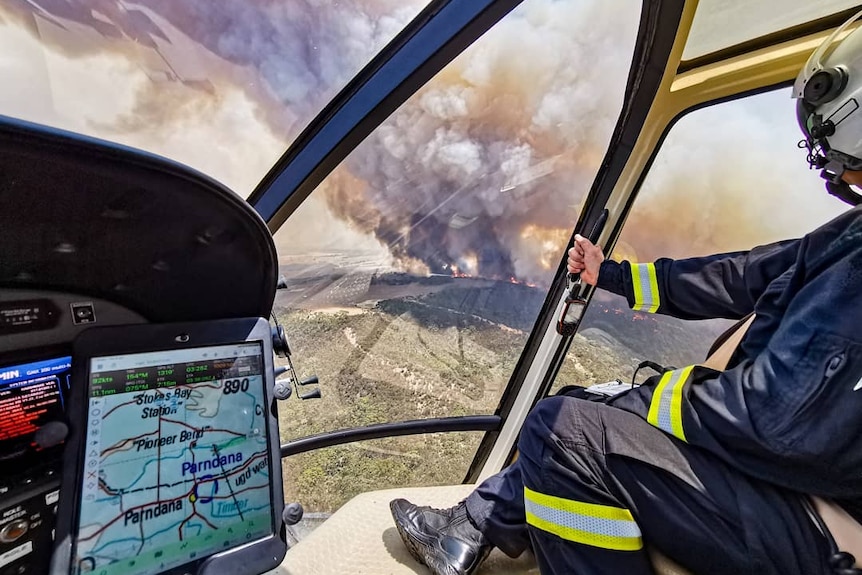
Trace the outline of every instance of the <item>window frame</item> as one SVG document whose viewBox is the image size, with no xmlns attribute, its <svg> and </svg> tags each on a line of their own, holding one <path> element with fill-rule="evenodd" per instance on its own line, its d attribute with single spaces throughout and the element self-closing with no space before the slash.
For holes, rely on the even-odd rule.
<svg viewBox="0 0 862 575">
<path fill-rule="evenodd" d="M 610 235 L 606 245 L 608 253 L 613 249 L 620 237 L 644 183 L 669 134 L 680 120 L 691 113 L 710 107 L 762 94 L 792 87 L 793 81 L 784 81 L 778 83 L 760 87 L 735 94 L 698 103 L 682 110 L 666 123 L 648 159 L 640 173 L 622 211 L 615 221 Z M 562 361 L 555 365 L 553 376 L 549 371 L 549 385 L 543 389 L 536 401 L 547 398 L 559 371 Z M 585 316 L 592 301 L 592 294 L 596 289 L 591 289 L 587 298 L 587 305 L 581 317 Z M 565 343 L 566 353 L 571 343 L 571 337 Z"/>
</svg>

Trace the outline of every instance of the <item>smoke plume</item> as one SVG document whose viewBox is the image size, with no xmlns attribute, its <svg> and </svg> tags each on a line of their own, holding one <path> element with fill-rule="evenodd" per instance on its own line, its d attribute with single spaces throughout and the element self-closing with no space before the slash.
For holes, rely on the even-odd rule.
<svg viewBox="0 0 862 575">
<path fill-rule="evenodd" d="M 546 283 L 574 223 L 581 202 L 592 181 L 620 107 L 636 26 L 636 11 L 623 18 L 612 17 L 600 3 L 539 1 L 525 3 L 440 73 L 375 131 L 324 185 L 323 193 L 331 210 L 340 218 L 379 239 L 404 268 L 421 264 L 431 273 L 457 273 Z"/>
<path fill-rule="evenodd" d="M 809 170 L 804 152 L 796 146 L 801 136 L 795 121 L 795 104 L 787 88 L 695 111 L 684 117 L 673 127 L 658 154 L 622 234 L 621 250 L 628 258 L 648 261 L 661 257 L 684 257 L 747 249 L 757 245 L 801 236 L 845 210 L 847 206 L 827 193 L 817 172 Z"/>
</svg>

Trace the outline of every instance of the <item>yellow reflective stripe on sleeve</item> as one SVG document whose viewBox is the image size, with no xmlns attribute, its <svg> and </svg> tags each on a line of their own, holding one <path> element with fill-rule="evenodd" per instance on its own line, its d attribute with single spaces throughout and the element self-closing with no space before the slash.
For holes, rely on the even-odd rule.
<svg viewBox="0 0 862 575">
<path fill-rule="evenodd" d="M 660 300 L 656 270 L 653 263 L 647 264 L 630 264 L 635 303 L 631 309 L 651 313 L 655 313 L 660 305 Z"/>
<path fill-rule="evenodd" d="M 663 374 L 653 393 L 651 400 L 647 418 L 648 423 L 656 427 L 661 427 L 659 423 L 660 399 L 664 394 L 666 388 L 670 382 L 674 372 L 668 371 Z"/>
<path fill-rule="evenodd" d="M 682 411 L 683 389 L 690 376 L 694 366 L 688 367 L 663 374 L 653 394 L 648 412 L 647 421 L 651 424 L 675 436 L 686 442 L 682 421 Z"/>
<path fill-rule="evenodd" d="M 527 524 L 536 528 L 555 535 L 563 539 L 600 548 L 623 551 L 636 551 L 643 547 L 640 529 L 629 511 L 625 509 L 565 499 L 536 492 L 525 486 L 524 491 Z"/>
</svg>

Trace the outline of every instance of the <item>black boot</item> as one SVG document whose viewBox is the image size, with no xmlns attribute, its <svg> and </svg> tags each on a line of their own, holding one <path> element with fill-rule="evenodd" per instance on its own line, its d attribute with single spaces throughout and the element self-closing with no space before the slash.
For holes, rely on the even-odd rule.
<svg viewBox="0 0 862 575">
<path fill-rule="evenodd" d="M 418 561 L 428 566 L 434 575 L 471 575 L 490 552 L 492 546 L 485 537 L 469 520 L 464 501 L 454 507 L 441 510 L 428 507 L 419 507 L 403 499 L 395 499 L 389 505 L 400 536 L 413 557 Z"/>
</svg>

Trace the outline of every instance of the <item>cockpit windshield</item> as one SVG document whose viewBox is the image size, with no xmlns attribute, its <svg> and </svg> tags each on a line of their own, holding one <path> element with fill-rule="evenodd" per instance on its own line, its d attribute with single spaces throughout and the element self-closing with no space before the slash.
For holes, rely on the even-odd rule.
<svg viewBox="0 0 862 575">
<path fill-rule="evenodd" d="M 239 2 L 211 2 L 204 0 L 84 0 L 34 0 L 0 3 L 0 71 L 5 87 L 0 93 L 0 113 L 137 147 L 184 163 L 216 178 L 246 198 L 291 142 L 334 95 L 421 10 L 427 0 L 350 0 L 335 2 L 312 0 L 246 0 Z"/>
</svg>

